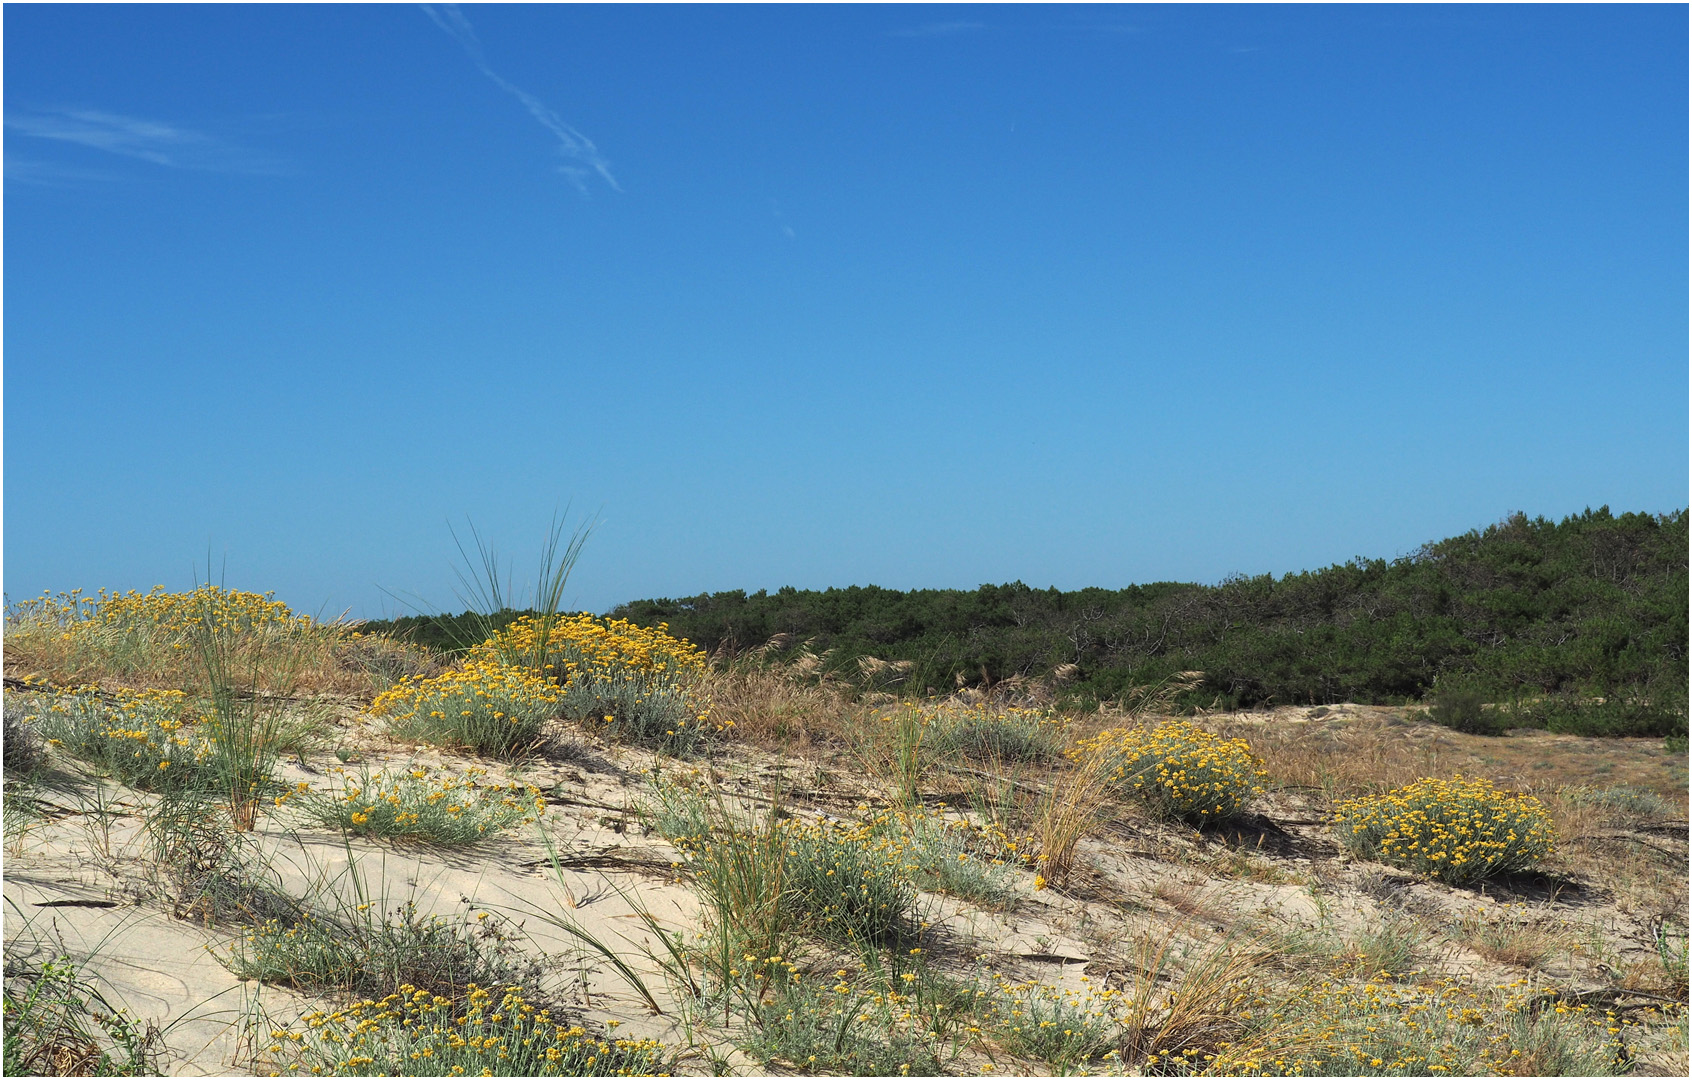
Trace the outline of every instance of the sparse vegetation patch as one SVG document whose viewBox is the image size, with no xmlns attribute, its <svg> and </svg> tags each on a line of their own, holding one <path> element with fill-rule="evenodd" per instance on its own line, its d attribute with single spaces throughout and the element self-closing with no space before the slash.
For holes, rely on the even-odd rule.
<svg viewBox="0 0 1692 1080">
<path fill-rule="evenodd" d="M 352 776 L 339 769 L 343 778 L 340 792 L 307 794 L 294 797 L 302 812 L 318 823 L 340 829 L 350 834 L 450 845 L 474 843 L 507 828 L 534 822 L 545 810 L 545 801 L 538 787 L 519 783 L 501 784 L 484 782 L 485 771 L 473 767 L 457 773 L 418 766 L 401 772 L 372 774 L 367 768 Z"/>
</svg>

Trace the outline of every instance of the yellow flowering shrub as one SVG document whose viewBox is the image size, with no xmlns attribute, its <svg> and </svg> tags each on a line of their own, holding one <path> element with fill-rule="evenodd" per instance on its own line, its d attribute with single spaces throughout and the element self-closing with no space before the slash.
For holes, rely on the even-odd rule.
<svg viewBox="0 0 1692 1080">
<path fill-rule="evenodd" d="M 274 1064 L 318 1076 L 646 1076 L 666 1072 L 668 1058 L 661 1043 L 648 1039 L 624 1039 L 595 1035 L 567 1018 L 529 1003 L 518 985 L 492 991 L 470 984 L 459 1001 L 408 985 L 379 1000 L 364 1000 L 343 1008 L 306 1014 L 294 1027 L 273 1029 L 267 1052 Z"/>
<path fill-rule="evenodd" d="M 574 616 L 561 616 L 552 623 L 544 648 L 535 640 L 541 629 L 536 619 L 527 615 L 508 624 L 494 636 L 471 650 L 471 657 L 508 662 L 514 657 L 544 655 L 546 667 L 561 684 L 578 678 L 609 679 L 635 672 L 684 680 L 701 677 L 706 669 L 706 654 L 687 641 L 670 636 L 665 625 L 649 629 L 621 619 L 603 618 L 584 613 Z"/>
<path fill-rule="evenodd" d="M 1151 729 L 1111 728 L 1092 738 L 1078 741 L 1067 756 L 1076 761 L 1101 757 L 1107 788 L 1117 793 L 1138 795 L 1157 812 L 1195 825 L 1224 820 L 1239 815 L 1250 800 L 1262 793 L 1266 772 L 1244 739 L 1224 739 L 1187 721 L 1173 721 Z"/>
<path fill-rule="evenodd" d="M 1473 882 L 1493 874 L 1524 869 L 1553 852 L 1555 830 L 1551 816 L 1536 797 L 1499 790 L 1485 778 L 1467 779 L 1459 776 L 1449 780 L 1426 778 L 1382 795 L 1341 801 L 1335 808 L 1335 827 L 1342 841 L 1361 857 L 1400 866 L 1454 884 Z"/>
<path fill-rule="evenodd" d="M 30 694 L 24 722 L 51 745 L 130 786 L 143 790 L 172 791 L 204 784 L 216 749 L 209 735 L 210 723 L 191 707 L 183 691 L 119 689 L 108 694 L 91 685 L 68 690 Z"/>
<path fill-rule="evenodd" d="M 560 685 L 558 713 L 567 719 L 599 727 L 606 735 L 673 753 L 691 752 L 716 729 L 705 710 L 695 702 L 693 692 L 707 668 L 703 650 L 670 635 L 665 627 L 647 628 L 622 620 L 585 614 L 556 618 L 541 643 L 542 623 L 531 617 L 520 618 L 471 651 L 470 660 L 530 665 L 538 661 L 546 676 Z"/>
<path fill-rule="evenodd" d="M 349 627 L 339 622 L 321 623 L 292 611 L 272 593 L 253 593 L 206 584 L 186 592 L 167 592 L 161 585 L 149 591 L 101 592 L 88 597 L 78 589 L 13 605 L 7 609 L 7 669 L 25 671 L 61 685 L 99 682 L 195 688 L 205 683 L 202 650 L 208 637 L 216 638 L 236 669 L 257 679 L 259 689 L 288 692 L 308 686 L 355 691 L 368 683 L 362 671 L 342 661 Z M 261 655 L 274 659 L 280 652 L 290 659 L 286 664 L 256 662 Z"/>
<path fill-rule="evenodd" d="M 1019 1056 L 1041 1059 L 1058 1075 L 1069 1075 L 1090 1065 L 1108 1070 L 1118 1056 L 1111 1050 L 1121 1033 L 1122 992 L 1094 984 L 1090 978 L 1082 975 L 1079 986 L 1056 986 L 1036 980 L 1013 981 L 996 972 L 989 991 L 977 994 L 976 1011 L 984 1027 L 988 1027 L 1005 1047 Z"/>
<path fill-rule="evenodd" d="M 505 666 L 492 659 L 479 656 L 440 676 L 407 678 L 377 697 L 367 711 L 385 721 L 389 731 L 400 737 L 443 746 L 462 748 L 506 758 L 532 748 L 539 740 L 543 723 L 557 714 L 561 691 L 556 683 L 519 668 Z"/>
<path fill-rule="evenodd" d="M 472 843 L 504 828 L 531 823 L 545 812 L 545 799 L 534 785 L 486 783 L 484 770 L 473 768 L 457 773 L 418 766 L 401 772 L 371 774 L 367 769 L 352 777 L 342 771 L 342 789 L 337 793 L 315 793 L 296 801 L 307 815 L 318 822 L 353 834 L 448 844 Z"/>
</svg>

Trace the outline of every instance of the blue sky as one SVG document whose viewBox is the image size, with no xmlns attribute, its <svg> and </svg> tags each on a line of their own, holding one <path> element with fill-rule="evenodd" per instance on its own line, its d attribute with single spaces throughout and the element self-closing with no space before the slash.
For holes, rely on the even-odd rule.
<svg viewBox="0 0 1692 1080">
<path fill-rule="evenodd" d="M 307 611 L 398 612 L 393 594 L 454 608 L 450 521 L 470 520 L 524 567 L 557 508 L 600 519 L 572 582 L 571 605 L 598 611 L 635 597 L 791 586 L 965 587 L 1014 580 L 1066 588 L 1310 569 L 1359 555 L 1390 557 L 1518 511 L 1557 517 L 1589 507 L 1665 512 L 1688 504 L 1687 13 L 1685 7 L 325 7 L 7 7 L 4 11 L 4 586 L 12 601 L 52 588 L 190 586 L 210 555 L 230 586 L 266 590 Z"/>
</svg>

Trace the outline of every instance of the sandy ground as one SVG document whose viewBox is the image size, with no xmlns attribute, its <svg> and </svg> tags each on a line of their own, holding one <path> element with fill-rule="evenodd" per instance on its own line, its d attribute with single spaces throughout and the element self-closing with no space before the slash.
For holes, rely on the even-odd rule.
<svg viewBox="0 0 1692 1080">
<path fill-rule="evenodd" d="M 1429 925 L 1450 927 L 1469 917 L 1539 921 L 1583 943 L 1541 970 L 1574 986 L 1598 985 L 1582 948 L 1614 965 L 1649 959 L 1658 912 L 1627 904 L 1601 881 L 1566 874 L 1555 882 L 1486 889 L 1455 889 L 1352 860 L 1338 846 L 1311 800 L 1294 791 L 1277 793 L 1259 806 L 1268 824 L 1232 838 L 1131 817 L 1082 842 L 1080 867 L 1063 889 L 1035 890 L 1029 873 L 1013 911 L 987 911 L 956 899 L 926 895 L 927 918 L 942 933 L 941 964 L 985 963 L 1013 975 L 1078 986 L 1082 976 L 1107 982 L 1132 968 L 1139 942 L 1175 932 L 1349 933 L 1409 911 Z M 680 855 L 643 825 L 638 811 L 653 758 L 637 750 L 582 747 L 521 769 L 518 778 L 551 793 L 543 823 L 563 862 L 556 874 L 533 827 L 472 848 L 451 851 L 344 839 L 281 813 L 265 821 L 257 838 L 291 895 L 366 899 L 388 909 L 411 900 L 424 914 L 500 913 L 522 929 L 528 950 L 554 958 L 553 985 L 592 1020 L 621 1022 L 620 1032 L 685 1044 L 677 1000 L 651 955 L 660 951 L 637 905 L 671 932 L 697 933 L 700 906 L 677 870 Z M 87 813 L 87 798 L 56 797 L 51 817 L 6 844 L 4 872 L 6 941 L 89 959 L 88 970 L 136 1018 L 164 1031 L 169 1075 L 213 1075 L 239 1070 L 252 1060 L 239 1023 L 255 1003 L 279 1020 L 290 1020 L 318 1004 L 290 990 L 237 980 L 219 960 L 239 930 L 173 912 L 168 893 L 142 872 L 139 796 L 108 787 L 117 814 Z M 1440 746 L 1444 761 L 1532 777 L 1539 760 L 1570 756 L 1572 744 L 1553 736 L 1472 742 L 1434 728 L 1417 728 L 1412 739 Z M 1317 724 L 1340 753 L 1358 723 L 1404 725 L 1404 711 L 1341 705 L 1313 717 L 1308 709 L 1215 718 L 1219 726 L 1285 732 Z M 1651 773 L 1661 786 L 1685 765 L 1619 741 L 1605 762 L 1581 739 L 1593 780 L 1611 782 Z M 730 784 L 753 793 L 772 775 L 822 775 L 821 762 L 788 763 L 739 747 L 714 765 Z M 838 814 L 880 794 L 866 779 L 836 766 L 829 782 L 795 794 L 795 805 Z M 568 919 L 616 950 L 657 998 L 657 1012 L 610 965 L 544 916 Z M 425 748 L 395 748 L 366 737 L 361 764 L 374 768 L 467 763 Z M 1447 941 L 1434 959 L 1447 972 L 1506 978 L 1518 973 Z M 284 779 L 327 787 L 335 760 L 290 763 Z M 1653 836 L 1684 862 L 1685 825 Z M 752 1072 L 756 1065 L 732 1053 L 728 1060 Z M 499 779 L 512 770 L 480 761 Z"/>
</svg>

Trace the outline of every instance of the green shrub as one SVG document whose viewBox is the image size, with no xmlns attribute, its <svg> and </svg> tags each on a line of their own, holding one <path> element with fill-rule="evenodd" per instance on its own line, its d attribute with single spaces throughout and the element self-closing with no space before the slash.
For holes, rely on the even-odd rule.
<svg viewBox="0 0 1692 1080">
<path fill-rule="evenodd" d="M 472 768 L 459 775 L 416 767 L 398 774 L 361 771 L 357 776 L 344 776 L 338 793 L 300 792 L 292 798 L 301 811 L 314 822 L 353 834 L 449 845 L 475 843 L 503 829 L 532 822 L 544 812 L 545 800 L 535 786 L 514 783 L 505 785 L 482 783 L 483 770 Z"/>
<path fill-rule="evenodd" d="M 1535 797 L 1496 790 L 1489 780 L 1458 777 L 1450 781 L 1426 778 L 1383 795 L 1346 800 L 1335 806 L 1335 827 L 1342 841 L 1361 857 L 1408 868 L 1452 884 L 1470 883 L 1495 874 L 1527 868 L 1551 853 L 1555 831 L 1549 814 Z"/>
<path fill-rule="evenodd" d="M 1547 730 L 1555 733 L 1591 737 L 1685 737 L 1687 730 L 1686 702 L 1621 696 L 1601 699 L 1558 693 L 1524 701 L 1505 709 L 1504 721 L 1509 726 Z"/>
<path fill-rule="evenodd" d="M 1434 722 L 1457 731 L 1470 734 L 1491 735 L 1500 733 L 1502 729 L 1497 714 L 1486 710 L 1484 694 L 1472 689 L 1449 689 L 1438 694 L 1428 712 Z"/>
<path fill-rule="evenodd" d="M 42 961 L 18 952 L 9 942 L 4 967 L 4 1039 L 0 1070 L 5 1076 L 157 1076 L 159 1051 L 156 1032 L 145 1031 L 121 1009 L 113 1006 L 66 955 Z"/>
<path fill-rule="evenodd" d="M 1122 1032 L 1111 993 L 1062 988 L 1035 981 L 1013 984 L 1002 981 L 989 1001 L 983 1019 L 1012 1053 L 1045 1062 L 1055 1075 L 1068 1075 L 1074 1070 L 1103 1062 Z"/>
<path fill-rule="evenodd" d="M 1175 721 L 1152 729 L 1114 728 L 1077 743 L 1068 755 L 1081 763 L 1096 759 L 1105 777 L 1108 791 L 1139 796 L 1160 814 L 1196 825 L 1226 820 L 1240 815 L 1250 800 L 1263 792 L 1262 779 L 1267 775 L 1244 739 L 1225 740 L 1186 721 Z"/>
<path fill-rule="evenodd" d="M 756 964 L 740 973 L 742 996 L 755 1002 L 750 1014 L 754 1025 L 743 1048 L 767 1066 L 790 1061 L 807 1074 L 859 1076 L 944 1075 L 945 1065 L 956 1058 L 955 1041 L 945 1037 L 963 1015 L 948 992 L 935 993 L 936 981 L 923 964 L 903 972 L 876 970 L 854 977 L 841 968 L 832 980 L 817 976 L 782 979 Z"/>
<path fill-rule="evenodd" d="M 974 830 L 964 821 L 948 821 L 937 815 L 920 814 L 899 816 L 899 826 L 906 838 L 913 882 L 921 888 L 960 898 L 991 908 L 1007 908 L 1015 898 L 1016 871 L 1002 860 L 984 854 Z"/>
<path fill-rule="evenodd" d="M 940 759 L 960 756 L 977 761 L 991 762 L 1040 763 L 1060 760 L 1064 746 L 1062 722 L 1048 711 L 1005 707 L 991 708 L 983 704 L 964 709 L 954 708 L 942 709 L 937 712 L 931 737 L 934 755 Z"/>
<path fill-rule="evenodd" d="M 133 788 L 151 791 L 179 791 L 212 787 L 217 771 L 213 758 L 217 751 L 210 733 L 211 724 L 193 710 L 182 691 L 121 689 L 109 694 L 91 686 L 36 695 L 23 721 L 50 745 Z"/>
<path fill-rule="evenodd" d="M 541 973 L 538 964 L 523 958 L 514 943 L 514 935 L 499 916 L 484 914 L 473 920 L 420 915 L 412 901 L 399 905 L 386 915 L 375 901 L 344 905 L 342 910 L 326 914 L 305 914 L 289 919 L 273 918 L 251 927 L 232 943 L 223 963 L 238 977 L 313 992 L 332 990 L 357 994 L 384 994 L 405 985 L 449 996 L 468 983 L 536 985 Z"/>
<path fill-rule="evenodd" d="M 1582 1005 L 1537 1009 L 1529 995 L 1516 987 L 1477 991 L 1445 979 L 1437 983 L 1407 984 L 1374 980 L 1364 983 L 1329 980 L 1252 1012 L 1259 1031 L 1225 1045 L 1206 1066 L 1209 1074 L 1252 1076 L 1469 1076 L 1492 1075 L 1586 1076 L 1615 1075 L 1627 1065 L 1616 1016 Z"/>
<path fill-rule="evenodd" d="M 785 901 L 803 924 L 819 936 L 838 942 L 856 944 L 897 944 L 912 935 L 917 891 L 907 868 L 909 841 L 901 837 L 880 835 L 873 825 L 829 820 L 805 821 L 792 819 L 783 823 L 782 835 L 786 845 Z"/>
</svg>

